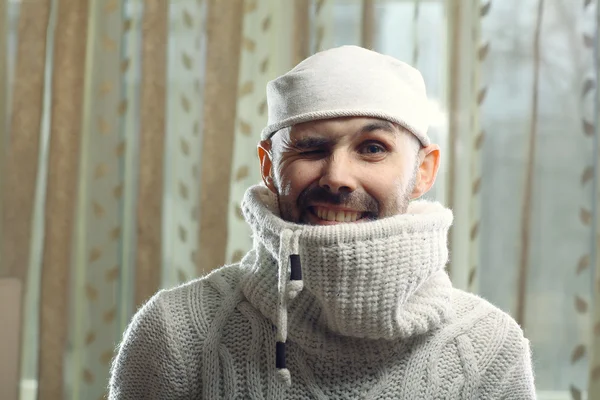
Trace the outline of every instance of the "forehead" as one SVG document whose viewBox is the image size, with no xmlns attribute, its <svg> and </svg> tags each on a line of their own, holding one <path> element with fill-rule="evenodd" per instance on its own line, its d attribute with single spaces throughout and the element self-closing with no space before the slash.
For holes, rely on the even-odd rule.
<svg viewBox="0 0 600 400">
<path fill-rule="evenodd" d="M 384 131 L 390 133 L 400 133 L 399 127 L 388 121 L 376 118 L 358 117 L 349 117 L 347 118 L 339 118 L 311 121 L 295 125 L 290 128 L 286 132 L 291 139 L 308 134 L 315 134 L 321 136 L 344 136 L 373 131 Z"/>
</svg>

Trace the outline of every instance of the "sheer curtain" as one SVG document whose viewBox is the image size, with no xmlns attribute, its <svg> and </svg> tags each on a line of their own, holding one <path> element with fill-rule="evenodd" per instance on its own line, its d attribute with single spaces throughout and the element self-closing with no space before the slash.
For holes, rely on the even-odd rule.
<svg viewBox="0 0 600 400">
<path fill-rule="evenodd" d="M 597 283 L 598 165 L 598 6 L 596 0 L 451 1 L 431 0 L 248 0 L 226 2 L 214 0 L 28 1 L 12 0 L 0 7 L 0 29 L 0 140 L 1 160 L 0 279 L 16 279 L 24 286 L 24 313 L 19 386 L 22 399 L 98 399 L 104 397 L 112 354 L 133 312 L 155 292 L 204 275 L 218 266 L 238 260 L 251 246 L 250 234 L 239 209 L 245 188 L 260 181 L 256 145 L 266 120 L 265 84 L 314 52 L 345 44 L 357 44 L 400 58 L 420 68 L 427 83 L 431 108 L 431 138 L 442 147 L 442 170 L 429 196 L 452 207 L 456 220 L 450 236 L 451 261 L 448 267 L 455 286 L 481 295 L 518 319 L 532 343 L 539 399 L 600 399 L 600 288 Z"/>
<path fill-rule="evenodd" d="M 594 296 L 595 220 L 597 197 L 594 186 L 594 175 L 598 157 L 596 120 L 597 106 L 594 82 L 597 78 L 597 65 L 594 59 L 594 44 L 597 26 L 596 5 L 588 1 L 575 5 L 566 1 L 494 1 L 488 16 L 482 22 L 482 29 L 491 49 L 482 69 L 482 79 L 487 84 L 487 96 L 482 105 L 480 118 L 486 137 L 482 152 L 481 266 L 479 293 L 517 318 L 532 342 L 539 390 L 556 392 L 569 391 L 575 399 L 598 379 L 594 361 L 589 356 L 596 337 L 591 327 L 595 323 L 593 301 Z M 595 391 L 588 398 L 597 398 L 600 394 Z"/>
</svg>

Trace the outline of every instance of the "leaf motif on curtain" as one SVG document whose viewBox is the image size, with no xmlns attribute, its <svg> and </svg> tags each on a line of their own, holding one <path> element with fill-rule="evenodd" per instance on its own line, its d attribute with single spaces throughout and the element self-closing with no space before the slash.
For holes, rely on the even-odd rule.
<svg viewBox="0 0 600 400">
<path fill-rule="evenodd" d="M 571 363 L 573 364 L 580 360 L 580 359 L 584 357 L 586 349 L 585 350 L 585 345 L 581 344 L 580 343 L 573 351 L 571 359 Z"/>
<path fill-rule="evenodd" d="M 575 309 L 580 313 L 586 313 L 588 309 L 588 305 L 587 301 L 578 296 L 576 296 L 575 299 Z"/>
<path fill-rule="evenodd" d="M 576 273 L 579 274 L 588 268 L 590 264 L 590 255 L 588 254 L 582 255 L 578 263 Z"/>
</svg>

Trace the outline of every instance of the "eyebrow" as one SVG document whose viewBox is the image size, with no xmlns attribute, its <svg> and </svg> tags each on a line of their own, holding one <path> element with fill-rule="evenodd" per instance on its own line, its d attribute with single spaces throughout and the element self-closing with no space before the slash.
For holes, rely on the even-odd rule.
<svg viewBox="0 0 600 400">
<path fill-rule="evenodd" d="M 380 121 L 376 121 L 370 122 L 363 126 L 360 130 L 360 134 L 370 133 L 378 130 L 392 134 L 395 136 L 398 134 L 398 130 L 396 128 L 391 122 L 382 120 Z"/>
</svg>

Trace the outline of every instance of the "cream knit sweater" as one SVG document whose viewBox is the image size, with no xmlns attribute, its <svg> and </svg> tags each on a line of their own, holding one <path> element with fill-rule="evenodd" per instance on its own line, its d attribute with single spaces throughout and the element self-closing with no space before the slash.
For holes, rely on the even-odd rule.
<svg viewBox="0 0 600 400">
<path fill-rule="evenodd" d="M 479 297 L 453 289 L 444 268 L 448 258 L 447 233 L 452 221 L 452 212 L 435 203 L 421 201 L 412 203 L 407 214 L 372 222 L 331 226 L 304 226 L 283 221 L 277 215 L 274 199 L 264 187 L 258 185 L 248 190 L 243 203 L 244 214 L 254 233 L 254 247 L 239 264 L 223 267 L 206 277 L 173 289 L 159 292 L 137 312 L 126 332 L 111 370 L 109 399 L 452 399 L 536 399 L 529 346 L 518 325 L 507 315 Z M 283 360 L 282 346 L 287 350 L 287 360 Z"/>
</svg>

